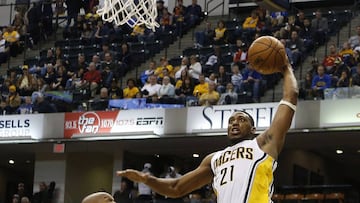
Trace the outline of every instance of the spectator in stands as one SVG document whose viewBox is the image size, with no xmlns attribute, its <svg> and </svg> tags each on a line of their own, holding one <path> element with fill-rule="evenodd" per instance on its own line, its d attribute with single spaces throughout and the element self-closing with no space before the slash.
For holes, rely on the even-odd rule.
<svg viewBox="0 0 360 203">
<path fill-rule="evenodd" d="M 171 84 L 169 76 L 164 76 L 163 81 L 162 79 L 162 84 L 157 93 L 157 94 L 159 98 L 161 103 L 169 104 L 170 103 L 174 103 L 174 101 L 173 99 L 175 95 L 175 88 L 173 84 Z"/>
<path fill-rule="evenodd" d="M 247 48 L 246 43 L 244 43 L 240 38 L 236 39 L 236 51 L 233 56 L 233 63 L 237 63 L 240 67 L 240 64 L 245 64 L 247 61 Z"/>
<path fill-rule="evenodd" d="M 95 38 L 95 42 L 101 43 L 104 42 L 108 42 L 110 36 L 113 32 L 111 25 L 108 23 L 102 23 L 104 22 L 100 20 L 98 21 L 97 22 L 96 31 L 94 36 Z"/>
<path fill-rule="evenodd" d="M 9 55 L 9 51 L 10 49 L 7 42 L 6 41 L 3 37 L 2 33 L 0 31 L 0 65 L 7 62 Z"/>
<path fill-rule="evenodd" d="M 160 60 L 160 64 L 156 69 L 154 73 L 154 74 L 159 77 L 157 78 L 162 78 L 164 77 L 163 72 L 165 67 L 168 71 L 169 75 L 172 74 L 174 69 L 172 65 L 170 64 L 169 63 L 168 59 L 165 57 L 161 57 Z"/>
<path fill-rule="evenodd" d="M 83 3 L 83 1 L 81 0 L 76 1 L 70 0 L 65 0 L 65 1 L 67 8 L 67 19 L 66 30 L 71 24 L 73 19 L 74 21 L 74 26 L 76 26 L 78 14 L 80 13 L 80 8 L 82 7 Z"/>
<path fill-rule="evenodd" d="M 95 96 L 99 86 L 101 82 L 101 75 L 100 71 L 96 70 L 96 65 L 92 62 L 89 64 L 88 71 L 84 73 L 84 77 L 83 79 L 86 84 L 90 89 L 91 93 L 91 97 L 93 97 Z"/>
<path fill-rule="evenodd" d="M 189 27 L 193 27 L 196 24 L 200 22 L 200 18 L 202 17 L 202 10 L 201 6 L 197 4 L 197 0 L 192 0 L 192 4 L 187 7 L 186 10 L 185 20 L 187 24 Z"/>
<path fill-rule="evenodd" d="M 138 87 L 135 86 L 136 82 L 134 79 L 130 78 L 127 81 L 127 87 L 123 89 L 123 95 L 125 99 L 128 99 L 135 98 L 136 95 L 139 91 Z"/>
<path fill-rule="evenodd" d="M 96 68 L 97 70 L 101 70 L 102 65 L 99 55 L 95 54 L 92 56 L 91 62 L 94 62 L 96 64 Z"/>
<path fill-rule="evenodd" d="M 152 202 L 153 196 L 153 192 L 150 187 L 146 185 L 143 183 L 138 183 L 137 186 L 138 192 L 138 196 L 135 201 L 137 203 L 145 203 Z M 143 170 L 140 172 L 142 172 L 149 175 L 153 175 L 153 174 L 151 170 L 152 165 L 149 163 L 145 163 L 144 166 Z"/>
<path fill-rule="evenodd" d="M 240 91 L 250 92 L 251 90 L 252 94 L 252 98 L 253 102 L 258 103 L 260 98 L 260 90 L 262 82 L 262 75 L 253 69 L 248 68 L 250 67 L 246 67 L 243 71 L 242 77 L 243 75 L 243 77 L 240 89 Z"/>
<path fill-rule="evenodd" d="M 100 90 L 100 94 L 94 96 L 94 99 L 92 99 L 90 105 L 92 110 L 98 110 L 103 111 L 107 109 L 108 108 L 109 96 L 109 92 L 107 88 L 106 87 L 102 87 Z"/>
<path fill-rule="evenodd" d="M 62 65 L 57 68 L 57 69 L 54 82 L 51 84 L 50 89 L 53 90 L 64 90 L 66 85 L 66 81 L 68 80 L 68 75 L 67 77 L 66 68 Z"/>
<path fill-rule="evenodd" d="M 188 57 L 184 56 L 186 57 L 183 57 L 181 61 L 181 65 L 177 67 L 175 67 L 173 73 L 174 71 L 174 76 L 175 80 L 177 80 L 181 78 L 181 75 L 183 71 L 188 69 L 189 65 L 189 61 Z"/>
<path fill-rule="evenodd" d="M 17 70 L 15 67 L 13 68 L 11 68 L 8 72 L 8 79 L 10 80 L 11 84 L 17 84 L 18 79 Z"/>
<path fill-rule="evenodd" d="M 108 88 L 109 92 L 109 98 L 112 99 L 122 99 L 124 98 L 124 94 L 123 91 L 120 86 L 117 80 L 115 79 L 113 79 L 111 83 L 111 85 L 109 89 Z"/>
<path fill-rule="evenodd" d="M 213 40 L 215 35 L 215 31 L 216 30 L 212 29 L 211 24 L 210 22 L 206 22 L 205 21 L 206 25 L 204 29 L 205 30 L 195 32 L 195 41 L 194 48 L 201 47 L 213 44 Z"/>
<path fill-rule="evenodd" d="M 299 30 L 304 30 L 305 26 L 305 14 L 304 12 L 300 10 L 297 14 L 296 17 L 295 24 L 296 28 L 299 32 Z"/>
<path fill-rule="evenodd" d="M 91 22 L 85 22 L 82 24 L 83 28 L 81 34 L 81 38 L 85 39 L 86 41 L 90 41 L 94 36 L 94 32 L 93 28 L 94 29 Z"/>
<path fill-rule="evenodd" d="M 158 21 L 159 21 L 160 27 L 160 32 L 168 33 L 168 32 L 173 30 L 173 17 L 166 7 L 162 9 L 162 14 Z"/>
<path fill-rule="evenodd" d="M 44 78 L 37 78 L 36 81 L 36 87 L 38 88 L 34 88 L 34 91 L 38 92 L 43 93 L 49 89 L 49 85 L 45 83 L 46 82 L 42 79 Z M 35 86 L 34 84 L 33 86 Z"/>
<path fill-rule="evenodd" d="M 217 92 L 221 93 L 220 94 L 225 92 L 225 88 L 230 81 L 231 84 L 231 79 L 230 74 L 229 74 L 225 71 L 225 67 L 221 65 L 218 67 L 217 76 L 218 74 L 217 80 L 217 84 L 218 84 L 217 88 Z"/>
<path fill-rule="evenodd" d="M 247 30 L 245 29 L 255 30 L 256 27 L 259 19 L 256 11 L 254 11 L 256 10 L 252 11 L 250 16 L 246 18 L 242 26 L 242 29 Z"/>
<path fill-rule="evenodd" d="M 30 73 L 29 75 L 28 67 L 27 65 L 23 65 L 22 70 L 23 73 L 22 74 L 18 80 L 17 82 L 17 86 L 19 90 L 19 94 L 22 96 L 30 96 L 32 93 L 32 82 L 34 79 L 32 75 Z"/>
<path fill-rule="evenodd" d="M 33 108 L 32 100 L 31 96 L 26 96 L 24 100 L 24 104 L 23 102 L 16 111 L 17 114 L 32 114 Z"/>
<path fill-rule="evenodd" d="M 208 89 L 208 84 L 205 80 L 205 76 L 202 74 L 200 74 L 199 77 L 199 84 L 197 84 L 194 88 L 193 92 L 193 96 L 198 97 L 196 98 L 200 98 L 201 95 L 207 92 L 208 92 L 209 88 Z"/>
<path fill-rule="evenodd" d="M 315 99 L 322 98 L 323 100 L 324 96 L 324 89 L 332 87 L 331 86 L 331 77 L 327 74 L 325 72 L 325 68 L 323 65 L 319 65 L 317 68 L 317 75 L 314 76 L 312 82 L 312 87 Z"/>
<path fill-rule="evenodd" d="M 193 95 L 194 90 L 194 86 L 190 77 L 185 77 L 187 78 L 181 80 L 183 81 L 181 85 L 181 86 L 175 89 L 175 92 L 179 101 L 179 103 L 184 104 L 186 103 L 187 99 L 193 98 L 194 101 L 195 97 Z"/>
<path fill-rule="evenodd" d="M 20 46 L 19 41 L 20 37 L 19 33 L 15 30 L 13 26 L 9 25 L 11 26 L 8 26 L 3 34 L 3 37 L 9 45 L 10 49 L 10 56 L 15 57 L 20 53 Z"/>
<path fill-rule="evenodd" d="M 113 196 L 116 203 L 133 203 L 132 198 L 132 194 L 131 189 L 128 184 L 128 181 L 124 179 L 122 179 L 120 185 L 120 190 L 116 190 Z"/>
<path fill-rule="evenodd" d="M 360 63 L 359 63 L 356 68 L 356 73 L 353 74 L 351 78 L 351 86 L 360 86 Z"/>
<path fill-rule="evenodd" d="M 234 86 L 234 88 L 236 92 L 240 92 L 241 87 L 241 85 L 242 87 L 243 77 L 239 69 L 239 66 L 237 64 L 233 64 L 231 68 L 232 73 L 231 78 L 231 82 Z"/>
<path fill-rule="evenodd" d="M 236 104 L 238 99 L 238 95 L 235 90 L 233 84 L 230 82 L 226 84 L 226 90 L 222 93 L 221 94 L 218 104 L 221 105 L 232 104 Z"/>
<path fill-rule="evenodd" d="M 304 43 L 304 46 L 307 52 L 311 51 L 314 47 L 314 42 L 313 37 L 314 33 L 309 19 L 305 18 L 304 21 L 304 25 L 302 29 L 300 30 L 299 35 L 300 38 L 303 39 Z"/>
<path fill-rule="evenodd" d="M 176 30 L 176 34 L 177 36 L 181 36 L 183 32 L 186 28 L 185 27 L 184 20 L 186 13 L 186 8 L 183 4 L 183 0 L 176 0 L 176 4 L 173 10 L 173 21 L 175 25 Z"/>
<path fill-rule="evenodd" d="M 339 58 L 341 58 L 341 56 L 339 55 L 335 44 L 330 44 L 329 49 L 329 53 L 330 51 L 329 55 L 327 55 L 324 59 L 322 64 L 324 65 L 326 72 L 328 72 L 332 69 L 334 68 L 335 64 L 335 60 Z"/>
<path fill-rule="evenodd" d="M 325 42 L 328 30 L 328 22 L 327 18 L 323 17 L 322 16 L 322 12 L 319 10 L 317 10 L 315 14 L 315 18 L 312 20 L 311 24 L 314 31 L 314 40 L 316 44 L 322 44 Z"/>
<path fill-rule="evenodd" d="M 68 70 L 68 75 L 70 76 L 75 73 L 77 72 L 81 69 L 85 70 L 88 66 L 87 61 L 86 63 L 85 55 L 83 53 L 79 53 L 81 54 L 78 54 L 78 58 L 75 64 L 70 64 L 70 66 Z"/>
<path fill-rule="evenodd" d="M 287 48 L 287 43 L 285 39 L 280 39 L 280 42 L 284 45 L 287 56 L 290 64 L 293 66 L 294 62 L 292 53 L 291 49 L 288 47 Z"/>
<path fill-rule="evenodd" d="M 50 63 L 48 64 L 46 64 L 46 72 L 44 76 L 43 77 L 44 80 L 47 85 L 52 86 L 50 85 L 56 81 L 56 76 L 54 68 L 52 64 Z"/>
<path fill-rule="evenodd" d="M 44 0 L 42 3 L 41 8 L 42 22 L 42 26 L 44 33 L 44 38 L 47 39 L 53 32 L 53 23 L 52 25 L 53 18 L 52 1 L 50 0 Z"/>
<path fill-rule="evenodd" d="M 9 88 L 9 94 L 7 98 L 6 97 L 6 102 L 9 106 L 10 108 L 10 112 L 11 114 L 16 112 L 17 108 L 20 106 L 21 102 L 21 98 L 19 94 L 15 85 L 11 85 Z"/>
<path fill-rule="evenodd" d="M 20 199 L 24 197 L 30 197 L 32 196 L 30 192 L 29 194 L 28 192 L 25 188 L 25 184 L 21 182 L 19 184 L 18 182 L 17 189 L 17 193 L 15 194 L 18 194 Z M 30 96 L 30 100 L 31 102 L 31 98 Z"/>
<path fill-rule="evenodd" d="M 159 17 L 161 17 L 163 9 L 165 8 L 164 3 L 164 1 L 162 0 L 156 0 L 156 5 L 158 16 Z"/>
<path fill-rule="evenodd" d="M 189 77 L 188 71 L 185 69 L 181 72 L 181 75 L 179 79 L 178 78 L 175 85 L 175 89 L 176 89 L 180 88 L 185 80 L 185 79 Z"/>
<path fill-rule="evenodd" d="M 122 76 L 126 74 L 130 69 L 131 71 L 132 65 L 132 55 L 130 51 L 129 46 L 127 43 L 122 43 L 121 46 L 121 50 L 117 56 L 118 64 L 120 69 L 119 72 L 123 71 L 122 72 L 123 74 Z"/>
<path fill-rule="evenodd" d="M 51 48 L 47 50 L 47 52 L 46 57 L 41 58 L 39 64 L 41 66 L 43 66 L 45 64 L 50 64 L 48 63 L 55 64 L 55 57 L 52 49 Z"/>
<path fill-rule="evenodd" d="M 153 97 L 151 96 L 156 95 L 159 90 L 161 86 L 161 85 L 157 83 L 157 77 L 154 75 L 150 75 L 147 83 L 142 87 L 141 91 L 143 95 L 143 97 Z"/>
<path fill-rule="evenodd" d="M 163 78 L 167 77 L 165 76 L 169 77 L 170 83 L 173 85 L 175 85 L 176 82 L 174 78 L 171 76 L 168 68 L 164 67 L 162 70 L 161 76 L 163 77 L 159 77 L 158 78 L 158 83 L 161 84 L 162 84 L 162 82 Z"/>
<path fill-rule="evenodd" d="M 353 48 L 352 50 L 351 46 L 349 42 L 344 42 L 342 48 L 339 53 L 339 54 L 344 62 L 347 63 L 350 61 L 351 57 L 353 57 L 354 53 Z"/>
<path fill-rule="evenodd" d="M 28 197 L 23 197 L 20 199 L 20 203 L 30 203 L 30 201 Z"/>
<path fill-rule="evenodd" d="M 21 41 L 25 41 L 24 37 L 27 32 L 26 27 L 24 23 L 24 18 L 20 13 L 16 13 L 14 17 L 14 19 L 11 25 L 15 27 L 14 28 L 17 32 L 18 30 L 19 36 L 20 34 L 20 39 Z"/>
<path fill-rule="evenodd" d="M 35 113 L 53 113 L 57 112 L 56 106 L 52 103 L 45 99 L 44 95 L 43 94 L 38 92 L 34 92 L 32 96 L 34 101 L 34 109 L 33 109 Z M 38 198 L 41 197 L 45 197 L 43 196 L 42 195 L 42 191 L 43 191 L 48 188 L 47 187 L 45 183 L 40 183 L 40 190 L 39 194 L 35 193 L 34 196 L 34 201 L 32 202 L 38 202 Z"/>
<path fill-rule="evenodd" d="M 58 46 L 59 47 L 55 47 L 55 55 L 54 53 L 55 60 L 62 59 L 63 61 L 64 57 L 64 56 L 62 48 Z"/>
<path fill-rule="evenodd" d="M 110 52 L 106 52 L 104 58 L 105 56 L 105 60 L 102 62 L 101 66 L 101 70 L 105 70 L 107 66 L 109 69 L 109 70 L 113 72 L 114 73 L 114 77 L 118 79 L 121 75 L 121 73 L 117 72 L 117 68 L 116 64 L 113 60 L 113 56 Z M 97 65 L 94 62 L 95 66 Z"/>
<path fill-rule="evenodd" d="M 110 69 L 107 65 L 101 73 L 101 82 L 103 87 L 110 88 L 112 82 L 114 78 L 114 74 Z"/>
<path fill-rule="evenodd" d="M 312 74 L 313 73 L 307 72 L 304 79 L 300 82 L 299 89 L 299 98 L 301 98 L 305 100 L 313 99 L 312 79 Z"/>
<path fill-rule="evenodd" d="M 25 25 L 27 25 L 27 29 L 30 35 L 29 44 L 30 48 L 34 45 L 35 45 L 39 42 L 41 33 L 40 34 L 41 16 L 41 12 L 39 12 L 38 4 L 35 2 L 33 2 L 32 5 L 25 15 Z"/>
<path fill-rule="evenodd" d="M 0 115 L 10 115 L 11 113 L 11 109 L 9 105 L 7 104 L 6 100 L 2 99 L 0 102 Z"/>
<path fill-rule="evenodd" d="M 286 46 L 286 47 L 290 49 L 292 53 L 292 61 L 295 68 L 298 66 L 301 61 L 302 55 L 302 54 L 305 50 L 303 42 L 303 40 L 298 37 L 298 35 L 297 31 L 292 31 L 290 40 L 287 41 Z"/>
<path fill-rule="evenodd" d="M 108 42 L 103 42 L 101 47 L 102 49 L 102 50 L 99 55 L 100 59 L 100 60 L 104 61 L 105 59 L 105 54 L 107 53 L 111 53 L 112 56 L 116 55 L 116 53 L 110 49 L 110 46 Z"/>
<path fill-rule="evenodd" d="M 139 24 L 141 25 L 135 25 L 132 32 L 131 32 L 130 36 L 132 37 L 131 41 L 140 42 L 150 42 L 154 41 L 155 35 L 154 37 L 154 33 L 150 30 L 146 28 L 144 24 Z"/>
<path fill-rule="evenodd" d="M 155 74 L 156 66 L 156 62 L 152 60 L 149 62 L 148 69 L 141 73 L 140 79 L 142 84 L 143 84 L 143 85 L 147 83 L 149 76 Z"/>
<path fill-rule="evenodd" d="M 190 56 L 190 63 L 189 70 L 189 74 L 193 79 L 198 80 L 199 80 L 200 73 L 201 75 L 202 73 L 202 67 L 200 63 L 200 62 L 197 61 L 197 57 L 195 55 L 191 55 L 193 56 Z"/>
<path fill-rule="evenodd" d="M 199 98 L 199 105 L 206 105 L 204 106 L 216 105 L 218 102 L 220 97 L 218 92 L 216 90 L 216 86 L 215 82 L 211 81 L 209 82 L 208 83 L 208 91 L 203 93 Z"/>
<path fill-rule="evenodd" d="M 205 63 L 205 65 L 202 69 L 202 72 L 207 75 L 213 73 L 217 68 L 219 64 L 221 64 L 222 55 L 221 54 L 221 47 L 217 45 L 215 45 L 214 48 L 214 52 L 210 55 Z"/>
<path fill-rule="evenodd" d="M 12 196 L 12 203 L 20 203 L 20 200 L 19 195 L 15 194 Z M 5 114 L 4 113 L 4 115 L 5 115 Z"/>
<path fill-rule="evenodd" d="M 348 41 L 353 49 L 354 49 L 358 46 L 360 45 L 360 26 L 359 24 L 356 28 L 356 35 L 351 36 Z"/>
<path fill-rule="evenodd" d="M 332 70 L 332 72 L 325 72 L 330 75 L 332 79 L 332 86 L 336 86 L 339 79 L 342 75 L 342 72 L 345 71 L 347 72 L 347 78 L 350 74 L 351 76 L 351 68 L 346 65 L 341 59 L 342 58 L 337 58 L 335 61 L 335 66 Z"/>
<path fill-rule="evenodd" d="M 215 45 L 222 45 L 226 43 L 227 43 L 227 30 L 225 26 L 225 22 L 222 20 L 221 20 L 217 23 L 217 27 L 215 29 L 215 35 L 213 40 Z"/>
<path fill-rule="evenodd" d="M 338 80 L 336 84 L 336 87 L 349 87 L 350 85 L 350 80 L 348 76 L 348 71 L 344 70 L 341 73 L 341 75 Z"/>
</svg>

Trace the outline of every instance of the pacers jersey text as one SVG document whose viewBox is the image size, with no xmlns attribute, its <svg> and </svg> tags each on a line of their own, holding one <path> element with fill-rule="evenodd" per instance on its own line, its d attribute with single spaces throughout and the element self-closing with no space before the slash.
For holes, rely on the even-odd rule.
<svg viewBox="0 0 360 203">
<path fill-rule="evenodd" d="M 211 167 L 214 174 L 213 185 L 214 190 L 217 196 L 217 203 L 267 203 L 272 202 L 271 197 L 273 190 L 273 172 L 276 167 L 276 161 L 260 149 L 255 138 L 252 140 L 246 140 L 215 153 L 214 154 L 211 160 Z"/>
</svg>

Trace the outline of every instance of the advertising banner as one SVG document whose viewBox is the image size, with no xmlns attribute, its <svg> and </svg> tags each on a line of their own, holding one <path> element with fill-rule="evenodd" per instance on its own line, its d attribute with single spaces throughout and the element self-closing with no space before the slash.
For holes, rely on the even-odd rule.
<svg viewBox="0 0 360 203">
<path fill-rule="evenodd" d="M 343 99 L 339 100 L 327 100 L 321 101 L 320 110 L 320 127 L 335 127 L 356 126 L 356 127 L 360 126 L 360 99 Z"/>
<path fill-rule="evenodd" d="M 165 109 L 146 109 L 144 110 L 131 110 L 109 111 L 89 112 L 85 112 L 65 113 L 64 132 L 64 138 L 71 138 L 75 135 L 79 136 L 84 135 L 100 135 L 104 134 L 109 135 L 114 135 L 114 136 L 118 134 L 129 133 L 130 136 L 132 133 L 151 132 L 158 135 L 162 135 L 164 132 L 164 121 Z"/>
<path fill-rule="evenodd" d="M 202 107 L 192 107 L 188 108 L 187 125 L 187 133 L 193 133 L 199 131 L 204 131 L 214 129 L 227 129 L 228 121 L 233 112 L 238 111 L 245 111 L 251 115 L 254 118 L 255 126 L 258 130 L 264 129 L 270 126 L 272 120 L 275 115 L 278 105 L 278 103 L 261 103 L 257 104 L 251 104 L 229 105 L 225 105 Z M 295 126 L 293 121 L 292 128 Z"/>
<path fill-rule="evenodd" d="M 20 116 L 18 115 L 14 115 L 2 116 L 0 119 L 0 140 L 3 139 L 16 139 L 27 138 L 38 139 L 43 137 L 43 126 L 44 114 L 24 114 Z"/>
</svg>

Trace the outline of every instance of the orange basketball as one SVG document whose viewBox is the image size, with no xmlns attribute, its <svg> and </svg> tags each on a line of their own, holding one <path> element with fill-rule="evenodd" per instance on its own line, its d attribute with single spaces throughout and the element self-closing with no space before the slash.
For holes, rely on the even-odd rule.
<svg viewBox="0 0 360 203">
<path fill-rule="evenodd" d="M 273 74 L 271 73 L 281 72 L 281 71 L 287 63 L 287 57 L 285 49 L 282 43 L 277 39 L 273 37 L 269 36 L 264 36 L 256 39 L 250 46 L 248 52 L 248 59 L 250 66 L 258 72 L 262 74 Z"/>
</svg>

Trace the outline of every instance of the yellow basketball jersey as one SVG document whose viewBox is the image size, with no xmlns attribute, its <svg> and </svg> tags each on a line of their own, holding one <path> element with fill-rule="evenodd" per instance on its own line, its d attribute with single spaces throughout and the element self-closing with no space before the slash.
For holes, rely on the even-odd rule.
<svg viewBox="0 0 360 203">
<path fill-rule="evenodd" d="M 220 151 L 215 152 L 211 160 L 211 167 L 214 174 L 213 183 L 213 189 L 217 196 L 217 203 L 267 203 L 272 202 L 271 198 L 273 191 L 273 173 L 276 168 L 277 164 L 276 160 L 261 150 L 258 145 L 256 139 L 244 141 Z"/>
</svg>

